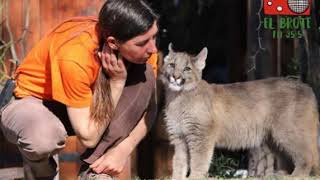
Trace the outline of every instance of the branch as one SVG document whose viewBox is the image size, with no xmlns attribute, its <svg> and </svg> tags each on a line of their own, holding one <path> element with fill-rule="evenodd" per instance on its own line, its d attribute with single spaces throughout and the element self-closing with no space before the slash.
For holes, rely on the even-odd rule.
<svg viewBox="0 0 320 180">
<path fill-rule="evenodd" d="M 3 25 L 3 4 L 2 0 L 0 0 L 0 20 L 1 18 L 0 27 L 1 27 L 0 30 L 0 39 L 2 39 L 2 33 L 3 27 L 2 29 Z"/>
<path fill-rule="evenodd" d="M 265 49 L 262 45 L 261 41 L 262 39 L 260 32 L 262 23 L 261 18 L 261 14 L 263 7 L 263 0 L 260 1 L 260 6 L 259 10 L 256 15 L 258 16 L 259 24 L 257 28 L 256 29 L 258 35 L 258 39 L 259 49 L 257 50 L 262 50 L 264 51 Z"/>
<path fill-rule="evenodd" d="M 26 37 L 28 32 L 29 32 L 30 16 L 30 5 L 29 0 L 24 0 L 25 3 L 24 4 L 26 7 L 25 18 L 23 31 L 21 36 L 18 40 L 19 43 L 20 41 L 20 44 L 22 52 L 21 57 L 24 57 L 25 56 L 26 46 Z M 18 65 L 19 61 L 16 61 L 16 65 Z"/>
<path fill-rule="evenodd" d="M 258 12 L 256 14 L 258 17 L 259 24 L 258 25 L 256 29 L 255 29 L 257 32 L 257 37 L 258 47 L 253 55 L 249 56 L 249 58 L 251 61 L 253 65 L 252 66 L 247 72 L 248 73 L 256 69 L 256 58 L 258 54 L 262 51 L 265 51 L 265 49 L 262 45 L 261 29 L 262 23 L 261 17 L 261 13 L 263 8 L 263 0 L 260 1 L 260 6 Z"/>
<path fill-rule="evenodd" d="M 10 30 L 9 14 L 9 4 L 10 0 L 6 0 L 6 4 L 5 8 L 6 12 L 5 14 L 6 20 L 6 28 L 8 32 L 10 41 L 11 42 L 10 45 L 10 49 L 12 56 L 13 59 L 16 63 L 18 60 L 18 58 L 16 53 L 14 41 L 11 29 Z"/>
</svg>

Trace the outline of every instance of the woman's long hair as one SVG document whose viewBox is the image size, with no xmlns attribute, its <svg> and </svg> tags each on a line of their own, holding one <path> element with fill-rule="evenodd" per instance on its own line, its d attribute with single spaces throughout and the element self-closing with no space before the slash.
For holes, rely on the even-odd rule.
<svg viewBox="0 0 320 180">
<path fill-rule="evenodd" d="M 99 51 L 101 51 L 103 46 L 106 41 L 106 37 L 111 36 L 115 37 L 119 42 L 125 42 L 135 37 L 144 33 L 150 29 L 158 17 L 148 5 L 142 0 L 107 0 L 100 10 L 98 22 L 97 29 L 99 36 Z M 109 124 L 110 120 L 112 119 L 115 107 L 112 100 L 110 84 L 108 76 L 101 67 L 94 86 L 93 98 L 90 109 L 90 118 L 96 122 L 100 125 L 105 123 Z"/>
</svg>

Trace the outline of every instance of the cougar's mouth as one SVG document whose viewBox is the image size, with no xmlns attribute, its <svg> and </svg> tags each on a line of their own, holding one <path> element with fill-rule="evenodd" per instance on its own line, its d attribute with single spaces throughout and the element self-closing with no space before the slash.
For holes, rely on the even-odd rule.
<svg viewBox="0 0 320 180">
<path fill-rule="evenodd" d="M 169 79 L 169 88 L 174 91 L 179 91 L 181 90 L 184 83 L 184 79 L 180 78 L 175 79 L 173 76 L 170 76 Z"/>
</svg>

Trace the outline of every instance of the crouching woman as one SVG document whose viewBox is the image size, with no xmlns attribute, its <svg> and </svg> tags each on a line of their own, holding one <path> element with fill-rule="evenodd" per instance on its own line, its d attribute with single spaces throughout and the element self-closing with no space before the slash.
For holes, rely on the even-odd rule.
<svg viewBox="0 0 320 180">
<path fill-rule="evenodd" d="M 2 109 L 1 127 L 6 138 L 17 146 L 23 158 L 26 179 L 52 179 L 56 177 L 58 172 L 57 153 L 64 148 L 67 135 L 74 133 L 87 149 L 80 158 L 90 167 L 81 177 L 90 174 L 115 176 L 121 172 L 133 150 L 146 134 L 155 113 L 154 95 L 156 62 L 156 51 L 155 40 L 158 29 L 157 24 L 157 17 L 150 7 L 141 0 L 108 0 L 101 8 L 98 19 L 91 17 L 79 17 L 70 19 L 60 24 L 42 39 L 28 54 L 16 71 L 16 87 L 14 91 L 15 99 Z"/>
</svg>

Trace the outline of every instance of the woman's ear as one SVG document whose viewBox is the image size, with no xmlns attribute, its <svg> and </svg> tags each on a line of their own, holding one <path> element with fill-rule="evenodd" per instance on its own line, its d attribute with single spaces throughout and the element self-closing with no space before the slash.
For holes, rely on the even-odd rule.
<svg viewBox="0 0 320 180">
<path fill-rule="evenodd" d="M 107 36 L 106 42 L 111 49 L 114 50 L 118 50 L 118 45 L 117 41 L 113 36 L 109 36 L 108 38 Z"/>
</svg>

